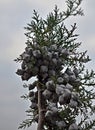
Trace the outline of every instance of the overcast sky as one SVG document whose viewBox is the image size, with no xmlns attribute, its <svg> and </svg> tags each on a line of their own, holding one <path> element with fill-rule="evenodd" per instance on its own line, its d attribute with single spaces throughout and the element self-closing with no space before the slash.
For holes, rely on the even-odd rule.
<svg viewBox="0 0 95 130">
<path fill-rule="evenodd" d="M 22 83 L 20 78 L 15 74 L 15 72 L 18 67 L 18 66 L 13 60 L 17 57 L 22 53 L 25 47 L 26 36 L 25 38 L 24 33 L 25 32 L 23 28 L 27 25 L 26 24 L 30 22 L 33 13 L 33 9 L 37 10 L 41 16 L 42 17 L 46 17 L 47 14 L 52 11 L 56 3 L 60 9 L 60 10 L 64 10 L 64 1 L 66 0 L 0 0 L 0 130 L 17 130 L 17 128 L 22 121 L 26 118 L 28 118 L 26 116 L 25 109 L 26 111 L 29 107 L 29 102 L 25 101 L 24 101 L 19 97 L 22 95 L 28 92 L 22 87 Z M 81 50 L 88 50 L 88 54 L 89 54 L 92 60 L 88 65 L 89 69 L 93 68 L 95 71 L 95 0 L 83 0 L 82 7 L 84 10 L 85 16 L 83 17 L 72 18 L 68 23 L 70 25 L 76 22 L 78 27 L 77 31 L 80 35 L 78 40 L 82 42 Z M 31 130 L 34 128 L 33 126 Z"/>
</svg>

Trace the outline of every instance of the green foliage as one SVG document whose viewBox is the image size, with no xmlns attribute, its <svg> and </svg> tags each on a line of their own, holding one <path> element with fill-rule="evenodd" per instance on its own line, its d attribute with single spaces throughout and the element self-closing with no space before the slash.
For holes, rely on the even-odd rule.
<svg viewBox="0 0 95 130">
<path fill-rule="evenodd" d="M 32 119 L 26 119 L 26 120 L 21 123 L 23 124 L 19 124 L 21 125 L 17 128 L 20 129 L 24 128 L 25 129 L 26 127 L 30 127 L 33 121 Z"/>
<path fill-rule="evenodd" d="M 56 5 L 54 11 L 50 13 L 47 16 L 46 20 L 41 18 L 38 13 L 34 9 L 34 15 L 33 15 L 31 23 L 26 26 L 25 28 L 27 32 L 25 34 L 27 38 L 25 51 L 20 55 L 21 56 L 14 61 L 21 62 L 21 69 L 18 69 L 16 73 L 21 76 L 22 80 L 26 80 L 27 81 L 36 75 L 37 80 L 31 84 L 28 85 L 24 84 L 24 87 L 29 89 L 29 94 L 21 97 L 30 100 L 31 104 L 30 108 L 31 108 L 28 112 L 29 119 L 24 121 L 20 124 L 19 129 L 22 128 L 30 127 L 33 122 L 38 123 L 39 119 L 38 93 L 38 86 L 40 87 L 42 96 L 41 100 L 42 110 L 44 113 L 44 119 L 45 121 L 43 125 L 43 130 L 72 130 L 72 126 L 74 130 L 91 130 L 95 124 L 95 119 L 91 119 L 91 118 L 95 112 L 93 101 L 95 98 L 95 74 L 93 70 L 90 71 L 85 69 L 85 63 L 89 62 L 90 60 L 89 56 L 87 55 L 87 51 L 83 52 L 79 52 L 78 49 L 82 43 L 77 43 L 77 34 L 75 34 L 76 27 L 76 23 L 72 24 L 69 30 L 65 25 L 64 21 L 71 16 L 83 15 L 83 10 L 79 7 L 82 1 L 83 0 L 66 0 L 67 7 L 67 11 L 60 12 Z M 77 121 L 77 118 L 80 118 L 80 122 Z"/>
</svg>

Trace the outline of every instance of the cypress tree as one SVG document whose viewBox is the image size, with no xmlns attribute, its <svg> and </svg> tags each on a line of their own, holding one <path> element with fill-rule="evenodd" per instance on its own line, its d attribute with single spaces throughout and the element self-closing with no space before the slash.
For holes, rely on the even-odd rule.
<svg viewBox="0 0 95 130">
<path fill-rule="evenodd" d="M 92 130 L 95 124 L 95 120 L 92 117 L 95 111 L 95 108 L 93 102 L 95 98 L 95 93 L 94 89 L 95 83 L 95 74 L 93 70 L 89 71 L 84 65 L 90 61 L 88 54 L 87 56 L 87 51 L 81 52 L 78 50 L 81 44 L 81 43 L 77 42 L 78 35 L 74 33 L 77 27 L 75 22 L 69 30 L 65 24 L 66 19 L 70 18 L 72 16 L 83 15 L 83 11 L 80 7 L 82 0 L 67 0 L 66 2 L 67 6 L 67 10 L 61 12 L 56 5 L 53 12 L 49 13 L 45 19 L 41 18 L 38 13 L 34 10 L 32 21 L 25 27 L 26 31 L 25 35 L 26 35 L 27 39 L 26 43 L 26 47 L 24 51 L 15 61 L 20 62 L 21 68 L 17 70 L 16 74 L 20 76 L 23 81 L 27 81 L 27 84 L 22 85 L 28 88 L 29 93 L 21 97 L 29 100 L 31 104 L 30 108 L 26 111 L 29 118 L 24 121 L 20 124 L 19 129 L 22 128 L 30 127 L 33 123 L 37 123 L 37 130 Z M 29 84 L 28 81 L 34 77 L 36 77 L 36 79 L 33 83 Z"/>
</svg>

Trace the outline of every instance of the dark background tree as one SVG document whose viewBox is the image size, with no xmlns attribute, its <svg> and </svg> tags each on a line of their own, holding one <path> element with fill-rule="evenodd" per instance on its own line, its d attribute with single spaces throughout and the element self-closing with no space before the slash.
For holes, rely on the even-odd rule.
<svg viewBox="0 0 95 130">
<path fill-rule="evenodd" d="M 32 123 L 35 122 L 38 124 L 37 130 L 82 130 L 80 129 L 87 130 L 91 130 L 95 124 L 95 120 L 91 118 L 94 113 L 94 108 L 93 101 L 95 98 L 94 89 L 95 81 L 94 83 L 95 74 L 93 70 L 90 73 L 85 67 L 85 63 L 89 62 L 90 60 L 89 56 L 87 55 L 87 51 L 83 52 L 79 52 L 78 49 L 81 43 L 77 42 L 77 34 L 75 34 L 76 27 L 76 23 L 72 24 L 70 30 L 65 26 L 65 22 L 70 16 L 83 15 L 83 10 L 79 7 L 82 1 L 83 0 L 67 0 L 67 11 L 60 12 L 56 5 L 54 11 L 50 13 L 45 20 L 41 18 L 38 13 L 34 9 L 34 15 L 30 24 L 28 24 L 25 28 L 27 32 L 25 34 L 27 38 L 25 51 L 14 61 L 21 62 L 21 68 L 17 70 L 16 74 L 20 75 L 22 80 L 27 81 L 33 77 L 37 77 L 35 78 L 38 79 L 31 84 L 24 84 L 24 87 L 28 87 L 30 93 L 21 97 L 30 100 L 31 104 L 30 108 L 27 112 L 30 118 L 24 121 L 20 124 L 19 128 L 23 128 L 31 126 Z"/>
</svg>

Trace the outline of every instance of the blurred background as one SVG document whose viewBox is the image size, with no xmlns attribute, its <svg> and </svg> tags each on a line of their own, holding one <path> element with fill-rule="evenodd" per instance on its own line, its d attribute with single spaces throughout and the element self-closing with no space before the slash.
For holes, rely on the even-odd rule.
<svg viewBox="0 0 95 130">
<path fill-rule="evenodd" d="M 0 0 L 0 130 L 17 130 L 20 123 L 27 118 L 26 115 L 25 111 L 29 108 L 30 104 L 31 103 L 21 99 L 20 96 L 26 93 L 27 93 L 27 89 L 22 88 L 23 83 L 20 78 L 20 77 L 15 74 L 16 70 L 19 66 L 19 64 L 16 64 L 13 60 L 17 57 L 24 51 L 26 38 L 24 35 L 25 32 L 24 27 L 30 22 L 33 15 L 33 9 L 37 10 L 39 12 L 40 16 L 45 18 L 47 14 L 53 10 L 55 5 L 56 4 L 60 10 L 64 10 L 65 8 L 65 0 Z M 81 5 L 84 11 L 85 16 L 83 17 L 80 16 L 71 18 L 67 21 L 68 26 L 76 22 L 78 27 L 76 32 L 80 35 L 78 39 L 79 42 L 82 42 L 82 46 L 80 48 L 81 51 L 86 50 L 88 50 L 88 54 L 92 60 L 92 61 L 88 63 L 87 68 L 89 69 L 93 69 L 95 72 L 95 0 L 83 0 L 82 4 Z M 35 124 L 26 130 L 28 130 L 32 129 L 36 130 Z"/>
</svg>

